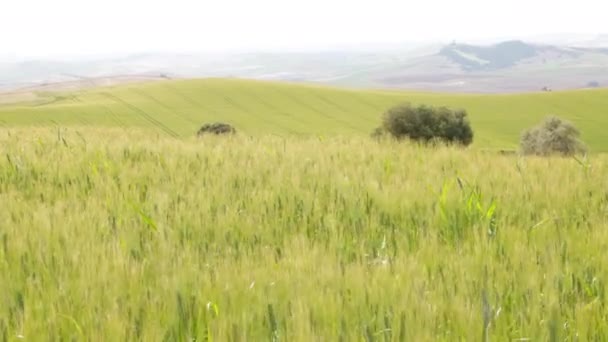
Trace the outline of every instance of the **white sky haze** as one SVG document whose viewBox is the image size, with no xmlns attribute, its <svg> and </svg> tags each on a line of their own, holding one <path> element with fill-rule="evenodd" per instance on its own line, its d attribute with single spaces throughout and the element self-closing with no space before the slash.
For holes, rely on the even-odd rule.
<svg viewBox="0 0 608 342">
<path fill-rule="evenodd" d="M 48 56 L 72 54 L 127 53 L 150 50 L 165 51 L 179 51 L 318 48 L 336 44 L 377 43 L 440 40 L 448 41 L 507 36 L 511 37 L 551 33 L 581 33 L 596 34 L 608 32 L 608 0 L 512 0 L 508 1 L 480 0 L 221 0 L 0 0 L 0 55 L 27 56 Z"/>
</svg>

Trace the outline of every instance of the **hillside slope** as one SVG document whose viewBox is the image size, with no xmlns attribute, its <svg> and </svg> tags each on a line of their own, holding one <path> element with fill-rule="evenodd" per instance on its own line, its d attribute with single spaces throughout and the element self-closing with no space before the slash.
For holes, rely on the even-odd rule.
<svg viewBox="0 0 608 342">
<path fill-rule="evenodd" d="M 203 123 L 217 120 L 233 123 L 242 133 L 256 135 L 270 134 L 285 135 L 367 135 L 379 124 L 381 114 L 390 106 L 403 102 L 421 103 L 464 108 L 469 112 L 476 135 L 474 146 L 481 148 L 511 148 L 516 146 L 522 129 L 535 124 L 547 115 L 552 114 L 573 120 L 583 133 L 583 138 L 594 151 L 608 151 L 608 137 L 605 133 L 608 121 L 608 90 L 593 90 L 505 95 L 466 95 L 380 91 L 361 91 L 268 82 L 217 79 L 168 81 L 97 88 L 62 94 L 38 94 L 37 98 L 15 104 L 0 104 L 0 126 L 24 126 L 73 125 L 150 128 L 167 135 L 178 137 L 192 136 Z"/>
</svg>

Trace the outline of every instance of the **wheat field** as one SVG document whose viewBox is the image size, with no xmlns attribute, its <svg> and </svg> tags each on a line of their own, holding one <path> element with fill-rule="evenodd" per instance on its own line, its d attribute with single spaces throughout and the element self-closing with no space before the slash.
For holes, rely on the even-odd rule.
<svg viewBox="0 0 608 342">
<path fill-rule="evenodd" d="M 451 148 L 429 148 L 352 136 L 284 138 L 267 135 L 249 137 L 240 133 L 231 138 L 176 139 L 146 130 L 80 127 L 60 128 L 3 128 L 0 134 L 0 340 L 155 341 L 500 341 L 599 341 L 608 339 L 608 310 L 604 291 L 608 275 L 608 213 L 608 156 L 591 154 L 588 159 L 530 158 Z"/>
<path fill-rule="evenodd" d="M 108 87 L 98 87 L 76 91 L 36 93 L 38 98 L 0 105 L 0 127 L 67 127 L 87 126 L 92 127 L 151 129 L 164 135 L 184 138 L 191 137 L 205 123 L 219 121 L 230 123 L 240 132 L 254 136 L 277 135 L 286 137 L 337 136 L 367 137 L 380 123 L 381 115 L 392 106 L 406 102 L 464 109 L 468 112 L 475 134 L 473 147 L 480 149 L 517 149 L 522 131 L 536 125 L 549 115 L 554 115 L 573 122 L 582 132 L 582 140 L 586 142 L 591 152 L 608 152 L 608 136 L 605 131 L 608 124 L 608 89 L 516 94 L 457 94 L 335 88 L 309 85 L 230 79 L 194 79 L 130 84 Z"/>
</svg>

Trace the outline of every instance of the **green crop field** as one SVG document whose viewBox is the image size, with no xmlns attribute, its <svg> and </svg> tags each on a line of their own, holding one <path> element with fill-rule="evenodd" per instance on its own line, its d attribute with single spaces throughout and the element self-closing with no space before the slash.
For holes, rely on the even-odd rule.
<svg viewBox="0 0 608 342">
<path fill-rule="evenodd" d="M 606 303 L 608 267 L 608 155 L 595 152 L 579 158 L 540 158 L 496 153 L 490 149 L 516 147 L 520 131 L 552 113 L 575 121 L 592 151 L 608 151 L 605 110 L 608 105 L 607 90 L 517 95 L 456 95 L 347 90 L 262 82 L 225 80 L 198 80 L 134 84 L 69 93 L 26 96 L 15 103 L 0 106 L 0 341 L 584 341 L 608 341 L 608 307 Z M 474 148 L 430 147 L 369 138 L 383 111 L 402 101 L 463 107 L 469 111 L 476 135 Z M 240 132 L 233 136 L 195 138 L 196 129 L 209 120 L 233 123 Z"/>
<path fill-rule="evenodd" d="M 236 136 L 232 138 L 175 139 L 147 131 L 77 127 L 68 129 L 30 128 L 0 128 L 0 340 L 215 341 L 398 341 L 561 340 L 599 341 L 608 338 L 608 308 L 606 302 L 608 227 L 608 158 L 600 153 L 583 160 L 556 158 L 521 158 L 480 151 L 445 148 L 430 149 L 391 142 L 375 142 L 365 137 L 296 138 Z"/>
<path fill-rule="evenodd" d="M 589 146 L 592 152 L 608 152 L 608 137 L 604 128 L 608 126 L 608 90 L 593 90 L 512 95 L 459 95 L 378 91 L 360 91 L 256 81 L 211 79 L 201 80 L 173 81 L 126 85 L 60 94 L 42 94 L 38 99 L 16 104 L 0 104 L 0 124 L 5 126 L 28 125 L 79 125 L 125 127 L 149 127 L 171 136 L 187 137 L 193 135 L 204 122 L 220 120 L 234 124 L 238 130 L 253 135 L 277 134 L 284 135 L 368 135 L 379 123 L 381 114 L 390 107 L 402 102 L 448 106 L 467 109 L 476 134 L 474 148 L 516 148 L 522 130 L 534 125 L 549 115 L 557 115 L 574 122 L 583 134 L 582 138 Z"/>
</svg>

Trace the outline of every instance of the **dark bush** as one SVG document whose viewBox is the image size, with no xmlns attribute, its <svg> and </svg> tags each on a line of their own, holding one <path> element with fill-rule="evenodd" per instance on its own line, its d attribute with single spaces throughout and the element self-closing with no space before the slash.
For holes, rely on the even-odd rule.
<svg viewBox="0 0 608 342">
<path fill-rule="evenodd" d="M 467 117 L 466 111 L 462 110 L 455 110 L 444 107 L 433 107 L 424 105 L 420 106 L 413 106 L 409 104 L 405 104 L 390 109 L 384 114 L 382 125 L 380 129 L 399 139 L 408 138 L 414 141 L 426 143 L 437 141 L 448 143 L 453 143 L 466 146 L 472 143 L 473 139 L 473 132 Z M 373 133 L 377 135 L 378 131 Z"/>
<path fill-rule="evenodd" d="M 536 155 L 541 156 L 556 155 L 571 156 L 580 153 L 584 153 L 586 149 L 585 145 L 579 139 L 580 133 L 572 123 L 559 119 L 561 118 L 550 116 L 540 125 L 527 130 L 522 134 L 520 144 L 521 152 L 526 155 Z"/>
<path fill-rule="evenodd" d="M 224 123 L 218 123 L 212 123 L 206 124 L 200 128 L 197 134 L 199 137 L 204 135 L 207 134 L 213 134 L 217 135 L 226 134 L 232 134 L 236 133 L 236 131 L 234 127 L 228 124 Z"/>
</svg>

